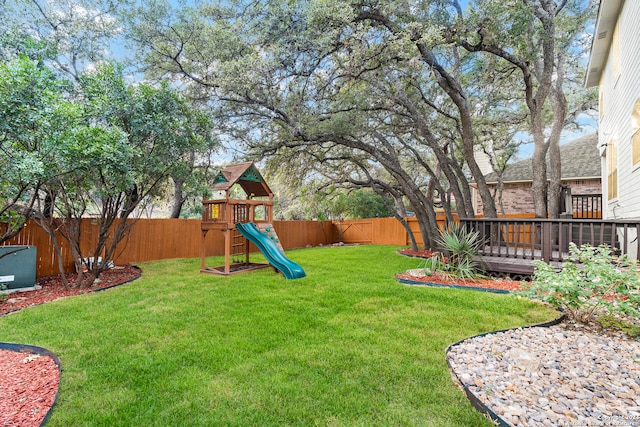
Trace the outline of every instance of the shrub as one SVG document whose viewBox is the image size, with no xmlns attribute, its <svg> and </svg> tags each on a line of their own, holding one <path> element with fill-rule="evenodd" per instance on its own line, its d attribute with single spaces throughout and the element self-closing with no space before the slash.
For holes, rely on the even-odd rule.
<svg viewBox="0 0 640 427">
<path fill-rule="evenodd" d="M 442 231 L 440 238 L 435 242 L 449 255 L 446 267 L 446 271 L 453 276 L 460 279 L 472 279 L 478 277 L 478 265 L 474 258 L 477 254 L 480 246 L 479 235 L 477 232 L 467 232 L 465 229 L 458 226 L 454 226 Z"/>
<path fill-rule="evenodd" d="M 608 245 L 593 247 L 587 244 L 579 247 L 572 243 L 569 249 L 569 261 L 562 264 L 562 269 L 557 272 L 557 268 L 542 261 L 534 261 L 535 269 L 531 285 L 524 284 L 520 295 L 545 301 L 562 310 L 571 318 L 584 323 L 596 320 L 603 315 L 607 315 L 622 319 L 640 320 L 640 278 L 635 261 L 631 261 L 625 256 L 616 257 Z"/>
</svg>

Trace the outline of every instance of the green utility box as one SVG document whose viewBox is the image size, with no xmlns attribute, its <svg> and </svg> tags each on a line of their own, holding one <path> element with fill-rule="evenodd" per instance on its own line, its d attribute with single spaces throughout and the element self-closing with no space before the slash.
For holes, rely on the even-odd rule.
<svg viewBox="0 0 640 427">
<path fill-rule="evenodd" d="M 0 287 L 4 286 L 8 290 L 32 287 L 35 285 L 36 273 L 36 246 L 0 246 Z"/>
</svg>

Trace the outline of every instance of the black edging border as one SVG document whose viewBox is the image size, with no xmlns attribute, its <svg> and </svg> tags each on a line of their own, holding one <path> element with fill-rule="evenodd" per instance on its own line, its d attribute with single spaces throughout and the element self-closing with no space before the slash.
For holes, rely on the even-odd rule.
<svg viewBox="0 0 640 427">
<path fill-rule="evenodd" d="M 103 291 L 129 283 L 130 283 L 138 279 L 142 276 L 142 269 L 139 267 L 135 265 L 131 265 L 132 268 L 138 271 L 138 275 L 135 277 L 123 282 L 115 284 L 105 287 L 98 289 L 92 290 L 87 293 L 95 293 Z"/>
<path fill-rule="evenodd" d="M 62 377 L 62 366 L 60 361 L 56 354 L 45 348 L 26 344 L 21 344 L 0 342 L 0 349 L 12 351 L 20 353 L 27 353 L 50 357 L 54 362 L 58 368 L 60 381 Z M 99 292 L 119 286 L 132 282 L 138 279 L 142 276 L 142 270 L 139 266 L 132 265 L 132 267 L 138 271 L 138 275 L 135 277 L 123 282 L 87 292 L 87 294 Z M 49 419 L 57 401 L 59 386 L 54 396 L 54 399 L 51 406 L 48 410 L 47 413 L 39 425 L 39 427 L 43 427 Z"/>
<path fill-rule="evenodd" d="M 503 289 L 481 288 L 483 287 L 467 286 L 444 284 L 431 282 L 415 281 L 396 277 L 396 280 L 403 284 L 415 286 L 420 286 L 442 288 L 448 288 L 468 290 L 478 291 L 485 292 L 501 294 L 508 294 L 511 292 Z"/>
<path fill-rule="evenodd" d="M 449 352 L 452 348 L 457 346 L 470 339 L 478 338 L 494 334 L 521 329 L 528 329 L 538 327 L 550 327 L 559 324 L 565 320 L 566 315 L 561 313 L 561 316 L 550 321 L 537 324 L 520 327 L 510 328 L 480 334 L 463 339 L 448 346 L 445 352 L 448 367 L 452 376 L 458 384 L 463 390 L 466 396 L 477 411 L 485 415 L 491 420 L 501 427 L 514 427 L 499 416 L 479 399 L 460 379 L 452 367 L 448 355 Z"/>
<path fill-rule="evenodd" d="M 57 366 L 59 374 L 59 378 L 61 378 L 62 372 L 61 362 L 57 356 L 51 351 L 41 347 L 31 345 L 0 342 L 0 349 L 23 353 L 36 354 L 42 356 L 50 357 Z M 56 405 L 59 389 L 59 384 L 51 406 L 39 425 L 41 427 L 45 425 L 49 418 L 55 405 Z"/>
<path fill-rule="evenodd" d="M 459 289 L 472 290 L 492 293 L 503 294 L 509 294 L 510 292 L 506 290 L 500 289 L 495 289 L 478 287 L 470 286 L 462 286 L 447 284 L 443 284 L 431 282 L 413 281 L 413 280 L 396 277 L 396 280 L 403 284 L 415 286 L 422 286 L 433 287 L 448 288 Z M 423 256 L 408 254 L 403 254 L 399 248 L 396 252 L 400 255 L 410 258 L 429 259 Z"/>
</svg>

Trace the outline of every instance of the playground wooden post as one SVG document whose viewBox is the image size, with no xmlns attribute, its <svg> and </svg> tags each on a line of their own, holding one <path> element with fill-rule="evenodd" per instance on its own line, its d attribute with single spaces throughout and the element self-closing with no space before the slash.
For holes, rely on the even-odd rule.
<svg viewBox="0 0 640 427">
<path fill-rule="evenodd" d="M 206 237 L 208 230 L 202 230 L 201 233 L 201 248 L 200 252 L 201 258 L 201 270 L 207 269 L 206 268 Z"/>
<path fill-rule="evenodd" d="M 223 232 L 224 233 L 225 245 L 225 260 L 224 273 L 228 275 L 229 273 L 230 275 L 230 270 L 231 260 L 230 262 L 231 254 L 231 230 L 228 229 Z"/>
<path fill-rule="evenodd" d="M 235 242 L 236 222 L 251 222 L 272 223 L 273 194 L 258 170 L 252 162 L 246 162 L 227 166 L 215 177 L 213 191 L 223 191 L 225 195 L 224 199 L 203 200 L 203 214 L 201 224 L 202 233 L 201 246 L 201 272 L 227 275 L 257 268 L 268 267 L 269 264 L 249 263 L 249 241 L 243 237 L 244 241 L 244 250 L 238 251 L 242 244 Z M 221 230 L 224 235 L 224 266 L 210 268 L 206 267 L 206 235 L 208 230 Z M 236 184 L 240 186 L 246 195 L 246 199 L 235 199 L 231 198 L 232 187 Z M 265 214 L 264 220 L 256 221 L 255 210 L 257 206 L 264 206 Z M 233 262 L 233 257 L 244 255 L 244 262 Z M 253 200 L 257 197 L 262 200 Z"/>
</svg>

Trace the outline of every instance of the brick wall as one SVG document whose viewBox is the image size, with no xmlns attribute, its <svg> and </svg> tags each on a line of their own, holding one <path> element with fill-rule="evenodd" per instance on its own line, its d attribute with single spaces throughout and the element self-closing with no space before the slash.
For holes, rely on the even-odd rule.
<svg viewBox="0 0 640 427">
<path fill-rule="evenodd" d="M 506 183 L 502 194 L 504 210 L 505 215 L 520 214 L 534 213 L 533 198 L 531 192 L 531 182 L 525 183 Z M 571 189 L 572 194 L 598 194 L 602 192 L 601 185 L 601 179 L 596 179 L 574 180 L 563 181 L 564 184 L 568 185 Z M 476 191 L 476 209 L 475 214 L 482 215 L 482 201 Z M 499 216 L 502 212 L 497 198 L 496 197 L 496 206 Z M 489 185 L 490 191 L 494 191 L 494 185 Z"/>
</svg>

